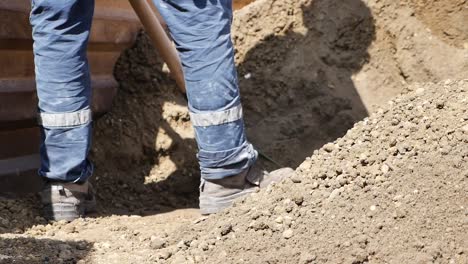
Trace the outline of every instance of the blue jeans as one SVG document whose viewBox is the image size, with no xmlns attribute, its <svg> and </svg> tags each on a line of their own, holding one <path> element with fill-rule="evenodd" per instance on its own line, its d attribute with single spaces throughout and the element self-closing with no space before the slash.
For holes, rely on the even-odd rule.
<svg viewBox="0 0 468 264">
<path fill-rule="evenodd" d="M 90 108 L 91 94 L 90 78 L 86 52 L 87 45 L 94 9 L 94 0 L 32 0 L 32 8 L 30 18 L 34 43 L 33 47 L 35 63 L 37 93 L 39 101 L 38 109 L 39 113 L 38 117 L 41 128 L 41 143 L 40 148 L 41 164 L 39 175 L 48 179 L 69 182 L 84 182 L 93 173 L 93 166 L 87 158 L 90 147 L 92 131 L 91 112 Z"/>
<path fill-rule="evenodd" d="M 195 130 L 199 151 L 198 156 L 202 178 L 207 179 L 218 179 L 238 174 L 251 166 L 257 158 L 257 153 L 246 138 L 245 133 L 230 32 L 232 16 L 231 0 L 153 0 L 165 19 L 180 55 L 184 70 L 190 114 Z M 30 19 L 33 27 L 34 51 L 36 67 L 36 78 L 39 101 L 39 117 L 42 133 L 40 175 L 50 179 L 71 182 L 83 182 L 92 174 L 93 168 L 87 158 L 91 142 L 91 118 L 90 103 L 91 93 L 89 71 L 86 56 L 86 48 L 93 14 L 94 0 L 34 0 Z"/>
<path fill-rule="evenodd" d="M 195 130 L 199 151 L 198 156 L 202 178 L 207 179 L 218 179 L 238 174 L 253 165 L 258 154 L 246 138 L 234 59 L 234 51 L 231 39 L 232 0 L 153 0 L 168 26 L 171 35 L 175 43 L 181 59 L 184 72 L 190 114 Z"/>
</svg>

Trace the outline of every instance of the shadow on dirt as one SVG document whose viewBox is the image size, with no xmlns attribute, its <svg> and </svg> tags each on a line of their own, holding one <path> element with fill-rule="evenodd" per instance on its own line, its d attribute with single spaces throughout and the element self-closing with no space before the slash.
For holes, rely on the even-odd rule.
<svg viewBox="0 0 468 264">
<path fill-rule="evenodd" d="M 84 241 L 64 241 L 45 239 L 37 239 L 22 237 L 20 238 L 0 238 L 0 263 L 6 264 L 13 263 L 25 264 L 28 263 L 75 263 L 85 258 L 92 247 L 91 243 Z"/>
<path fill-rule="evenodd" d="M 306 34 L 300 34 L 287 27 L 283 34 L 269 36 L 249 51 L 238 68 L 247 125 L 250 140 L 264 152 L 282 164 L 294 167 L 298 165 L 316 149 L 341 136 L 356 122 L 367 116 L 367 112 L 355 88 L 351 77 L 368 59 L 367 49 L 375 36 L 374 22 L 369 8 L 361 1 L 316 0 L 302 7 L 304 23 L 307 28 Z M 116 66 L 115 75 L 121 85 L 112 113 L 99 122 L 96 131 L 94 154 L 97 168 L 96 184 L 100 193 L 101 212 L 151 214 L 179 208 L 197 207 L 198 166 L 196 160 L 196 142 L 191 138 L 182 138 L 176 130 L 189 117 L 163 108 L 168 103 L 176 107 L 186 107 L 183 97 L 176 92 L 176 87 L 162 70 L 162 64 L 144 33 L 135 46 L 124 55 Z M 175 166 L 173 172 L 164 179 L 155 176 L 155 181 L 148 183 L 147 179 L 162 169 L 158 162 L 169 158 Z M 249 73 L 253 76 L 248 79 L 242 77 Z M 165 145 L 160 143 L 165 140 L 171 141 Z"/>
<path fill-rule="evenodd" d="M 368 115 L 351 77 L 368 61 L 369 55 L 367 49 L 375 37 L 375 28 L 370 9 L 361 0 L 344 1 L 316 0 L 302 7 L 302 20 L 305 28 L 294 28 L 294 23 L 290 23 L 289 27 L 281 28 L 280 34 L 268 36 L 256 46 L 247 52 L 239 68 L 240 84 L 242 91 L 250 140 L 268 155 L 282 164 L 293 167 L 297 167 L 318 148 L 344 135 L 355 123 Z"/>
<path fill-rule="evenodd" d="M 295 31 L 292 25 L 280 34 L 268 36 L 247 52 L 238 68 L 249 138 L 263 152 L 283 165 L 294 167 L 298 165 L 315 150 L 341 136 L 358 121 L 368 114 L 351 79 L 352 75 L 359 70 L 369 57 L 367 50 L 375 36 L 375 26 L 370 10 L 361 0 L 316 0 L 302 7 L 304 24 L 306 29 L 303 34 Z M 93 147 L 91 157 L 96 166 L 96 173 L 92 180 L 97 191 L 99 215 L 122 214 L 150 215 L 182 208 L 196 208 L 198 204 L 198 192 L 199 176 L 196 154 L 197 147 L 192 135 L 188 116 L 184 110 L 186 106 L 185 100 L 165 71 L 162 63 L 145 34 L 140 34 L 137 43 L 122 55 L 115 68 L 115 75 L 121 86 L 111 112 L 96 122 Z M 252 78 L 243 78 L 250 74 Z"/>
</svg>

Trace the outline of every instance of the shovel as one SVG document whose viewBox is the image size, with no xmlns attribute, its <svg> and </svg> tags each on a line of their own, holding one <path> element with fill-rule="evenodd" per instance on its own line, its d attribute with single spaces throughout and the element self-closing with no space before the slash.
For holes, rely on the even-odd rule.
<svg viewBox="0 0 468 264">
<path fill-rule="evenodd" d="M 167 64 L 172 76 L 180 89 L 184 94 L 186 93 L 185 86 L 184 76 L 179 56 L 172 42 L 160 22 L 162 19 L 157 9 L 155 9 L 156 13 L 153 10 L 147 0 L 128 0 L 136 13 L 149 36 L 153 44 L 165 63 Z"/>
</svg>

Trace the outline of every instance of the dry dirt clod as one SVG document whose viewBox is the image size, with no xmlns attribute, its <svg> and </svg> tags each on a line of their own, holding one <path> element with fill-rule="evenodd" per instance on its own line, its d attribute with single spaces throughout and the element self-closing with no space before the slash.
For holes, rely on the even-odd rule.
<svg viewBox="0 0 468 264">
<path fill-rule="evenodd" d="M 301 176 L 296 173 L 294 173 L 290 178 L 293 183 L 301 183 L 302 181 Z"/>
<path fill-rule="evenodd" d="M 292 198 L 292 199 L 296 205 L 300 206 L 304 202 L 304 198 L 303 195 L 298 194 L 296 195 Z"/>
<path fill-rule="evenodd" d="M 225 236 L 230 233 L 233 229 L 232 230 L 232 226 L 231 224 L 228 224 L 224 225 L 221 229 L 220 234 L 223 236 Z"/>
<path fill-rule="evenodd" d="M 172 252 L 168 250 L 164 250 L 159 252 L 158 251 L 157 255 L 159 259 L 167 260 L 168 259 L 172 256 Z"/>
<path fill-rule="evenodd" d="M 282 234 L 282 235 L 285 239 L 289 239 L 292 238 L 294 233 L 292 229 L 289 229 L 285 230 Z"/>
<path fill-rule="evenodd" d="M 159 237 L 152 236 L 150 239 L 150 247 L 153 249 L 161 249 L 165 247 L 166 245 L 166 241 L 163 239 Z"/>
</svg>

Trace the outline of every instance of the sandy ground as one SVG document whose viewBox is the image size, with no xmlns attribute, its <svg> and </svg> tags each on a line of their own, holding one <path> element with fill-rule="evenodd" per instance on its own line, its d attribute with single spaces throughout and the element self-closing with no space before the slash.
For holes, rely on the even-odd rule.
<svg viewBox="0 0 468 264">
<path fill-rule="evenodd" d="M 99 212 L 91 217 L 69 223 L 47 224 L 40 216 L 40 207 L 35 196 L 14 200 L 0 200 L 0 263 L 223 263 L 467 263 L 467 197 L 467 82 L 462 80 L 468 78 L 467 1 L 385 0 L 348 1 L 326 0 L 259 0 L 234 14 L 233 35 L 249 139 L 265 154 L 283 166 L 298 167 L 296 178 L 248 198 L 231 211 L 206 219 L 197 214 L 197 203 L 199 175 L 195 157 L 196 147 L 184 97 L 180 95 L 145 35 L 140 36 L 136 45 L 122 56 L 115 68 L 115 75 L 121 85 L 113 111 L 96 123 L 92 158 L 97 165 L 93 182 L 98 192 Z M 270 162 L 264 162 L 270 169 L 279 166 Z M 405 95 L 389 101 L 400 93 Z"/>
</svg>

